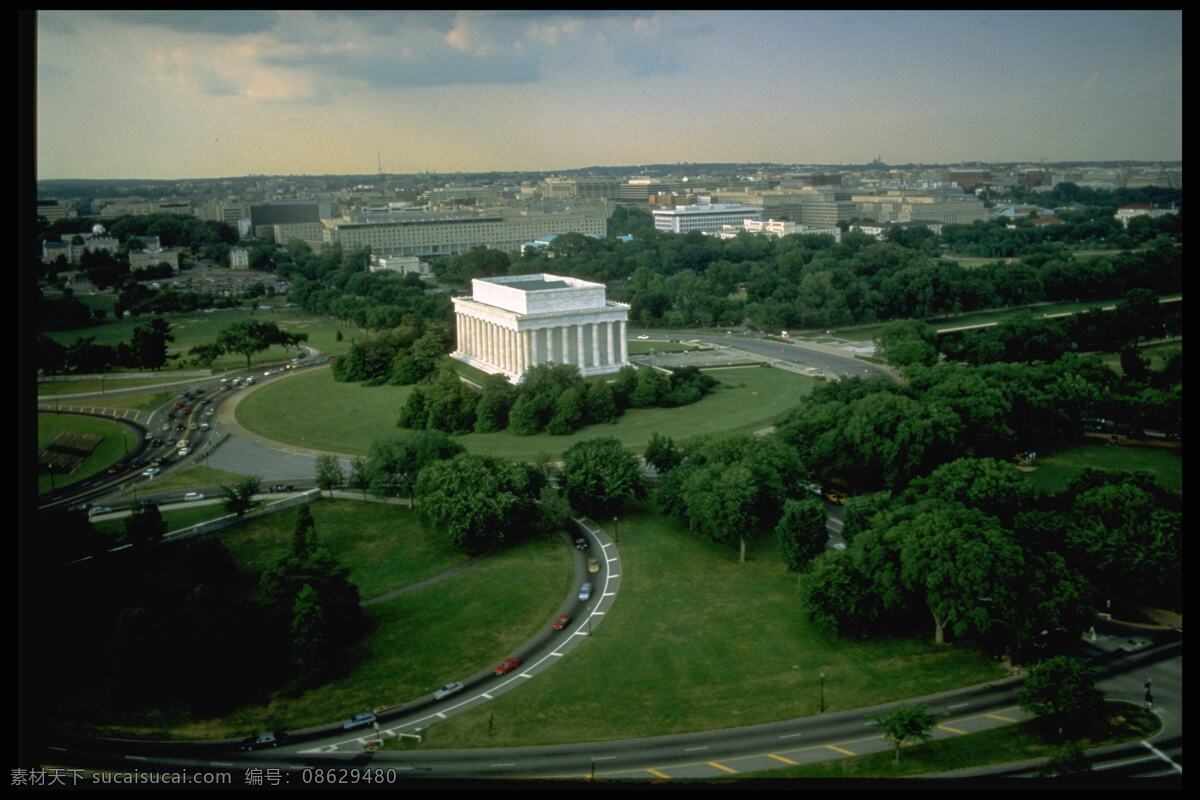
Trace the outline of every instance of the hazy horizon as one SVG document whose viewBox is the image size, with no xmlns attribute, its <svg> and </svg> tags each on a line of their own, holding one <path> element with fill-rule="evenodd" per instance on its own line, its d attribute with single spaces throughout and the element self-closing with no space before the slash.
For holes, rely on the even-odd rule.
<svg viewBox="0 0 1200 800">
<path fill-rule="evenodd" d="M 539 172 L 647 164 L 757 163 L 866 164 L 879 155 L 887 164 L 1070 161 L 1182 161 L 1182 12 L 473 12 L 39 11 L 37 26 L 37 179 L 180 180 L 265 175 L 348 175 L 385 173 Z"/>
</svg>

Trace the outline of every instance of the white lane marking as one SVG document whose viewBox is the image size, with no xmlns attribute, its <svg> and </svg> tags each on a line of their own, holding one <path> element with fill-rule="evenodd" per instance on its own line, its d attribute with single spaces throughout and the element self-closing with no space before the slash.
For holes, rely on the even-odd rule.
<svg viewBox="0 0 1200 800">
<path fill-rule="evenodd" d="M 550 653 L 550 656 L 555 657 L 561 657 L 565 654 L 556 651 Z"/>
<path fill-rule="evenodd" d="M 500 763 L 498 764 L 492 764 L 489 766 L 496 767 L 513 767 L 517 765 L 514 763 Z"/>
<path fill-rule="evenodd" d="M 782 735 L 776 738 L 783 739 L 792 738 L 804 736 L 804 733 L 794 733 L 792 734 Z"/>
<path fill-rule="evenodd" d="M 523 673 L 522 673 L 518 676 L 521 678 L 529 679 L 533 677 L 533 675 L 532 675 L 527 672 Z"/>
<path fill-rule="evenodd" d="M 129 760 L 147 761 L 149 759 L 146 757 L 130 755 L 126 755 L 125 758 Z"/>
<path fill-rule="evenodd" d="M 593 761 L 611 760 L 615 760 L 618 756 L 614 756 L 608 755 L 610 756 L 595 756 L 591 757 Z"/>
<path fill-rule="evenodd" d="M 47 749 L 49 749 L 62 752 L 67 752 L 67 748 L 51 746 Z"/>
<path fill-rule="evenodd" d="M 481 695 L 489 700 L 490 700 L 494 699 L 492 695 L 488 693 L 487 694 L 486 692 Z"/>
<path fill-rule="evenodd" d="M 1154 760 L 1154 755 L 1148 755 L 1139 758 L 1118 762 L 1114 762 L 1093 766 L 1093 770 L 1097 771 L 1115 768 Z"/>
<path fill-rule="evenodd" d="M 696 746 L 698 747 L 685 748 L 683 752 L 692 752 L 706 750 L 708 749 L 708 746 Z"/>
<path fill-rule="evenodd" d="M 969 704 L 968 702 L 959 703 L 947 706 L 947 709 L 950 710 L 968 706 Z"/>
<path fill-rule="evenodd" d="M 602 594 L 602 597 L 608 597 L 615 596 L 615 592 L 606 592 Z"/>
<path fill-rule="evenodd" d="M 610 577 L 616 579 L 614 578 L 618 578 L 621 576 L 618 574 L 614 574 L 610 575 Z"/>
<path fill-rule="evenodd" d="M 1182 775 L 1183 771 L 1180 766 L 1164 753 L 1155 747 L 1147 741 L 1143 741 L 1142 744 L 1153 753 L 1173 767 L 1177 771 Z"/>
<path fill-rule="evenodd" d="M 609 563 L 613 563 L 619 561 L 619 559 L 617 558 L 608 558 L 607 561 Z"/>
<path fill-rule="evenodd" d="M 605 615 L 606 612 L 602 611 L 593 611 L 591 615 L 594 616 L 600 616 Z"/>
<path fill-rule="evenodd" d="M 441 712 L 437 712 L 437 716 L 443 719 L 447 718 L 445 714 Z"/>
<path fill-rule="evenodd" d="M 570 635 L 575 636 L 585 636 L 589 635 L 586 632 L 582 631 L 577 631 Z"/>
<path fill-rule="evenodd" d="M 611 542 L 607 544 L 603 543 L 600 545 L 602 549 L 606 549 L 612 546 Z"/>
</svg>

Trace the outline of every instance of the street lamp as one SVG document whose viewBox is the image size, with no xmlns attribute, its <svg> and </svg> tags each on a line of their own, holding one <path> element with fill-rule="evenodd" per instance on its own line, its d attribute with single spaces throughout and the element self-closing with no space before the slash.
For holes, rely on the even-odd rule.
<svg viewBox="0 0 1200 800">
<path fill-rule="evenodd" d="M 619 544 L 619 519 L 616 515 L 613 518 L 614 525 L 615 539 L 615 543 Z"/>
<path fill-rule="evenodd" d="M 820 674 L 820 713 L 824 713 L 825 709 L 824 692 L 824 681 L 826 676 L 823 670 Z"/>
</svg>

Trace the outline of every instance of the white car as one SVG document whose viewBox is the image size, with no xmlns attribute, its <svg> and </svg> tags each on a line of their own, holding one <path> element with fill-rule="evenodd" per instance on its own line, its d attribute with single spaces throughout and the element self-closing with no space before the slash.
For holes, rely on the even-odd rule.
<svg viewBox="0 0 1200 800">
<path fill-rule="evenodd" d="M 157 467 L 151 467 L 144 470 L 141 474 L 145 477 L 153 477 L 161 472 L 161 469 Z"/>
<path fill-rule="evenodd" d="M 184 501 L 195 501 L 204 499 L 204 495 L 201 493 L 193 491 L 185 493 L 184 497 Z"/>
<path fill-rule="evenodd" d="M 185 457 L 190 453 L 190 449 L 187 447 L 183 447 L 178 450 L 178 455 L 181 457 Z"/>
<path fill-rule="evenodd" d="M 650 337 L 647 335 L 638 335 L 637 338 L 639 340 L 648 340 Z"/>
</svg>

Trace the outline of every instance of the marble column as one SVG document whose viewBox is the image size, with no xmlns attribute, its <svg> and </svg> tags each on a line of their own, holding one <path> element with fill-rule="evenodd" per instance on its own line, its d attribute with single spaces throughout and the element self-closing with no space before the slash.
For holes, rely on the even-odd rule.
<svg viewBox="0 0 1200 800">
<path fill-rule="evenodd" d="M 539 343 L 540 329 L 535 329 L 530 331 L 531 337 L 531 365 L 537 365 L 539 362 Z"/>
<path fill-rule="evenodd" d="M 570 363 L 569 352 L 569 327 L 564 325 L 565 326 L 560 326 L 561 334 L 561 344 L 560 361 L 564 364 Z"/>
<path fill-rule="evenodd" d="M 600 323 L 593 323 L 591 327 L 592 329 L 592 367 L 598 367 L 601 365 L 600 354 Z"/>
<path fill-rule="evenodd" d="M 521 375 L 528 369 L 529 363 L 530 331 L 524 331 L 519 333 L 520 339 L 518 366 L 518 371 Z"/>
<path fill-rule="evenodd" d="M 619 324 L 619 334 L 621 363 L 623 364 L 628 362 L 627 342 L 627 322 L 623 320 Z"/>
<path fill-rule="evenodd" d="M 610 321 L 606 323 L 607 333 L 607 356 L 606 363 L 611 366 L 617 362 L 614 350 L 614 334 L 613 327 L 615 323 Z"/>
<path fill-rule="evenodd" d="M 584 347 L 584 334 L 585 328 L 584 324 L 578 324 L 574 326 L 576 330 L 577 340 L 578 367 L 579 366 L 581 373 L 586 366 Z"/>
<path fill-rule="evenodd" d="M 497 341 L 495 325 L 489 322 L 485 322 L 487 328 L 488 352 L 487 360 L 489 364 L 495 365 L 497 361 Z"/>
</svg>

